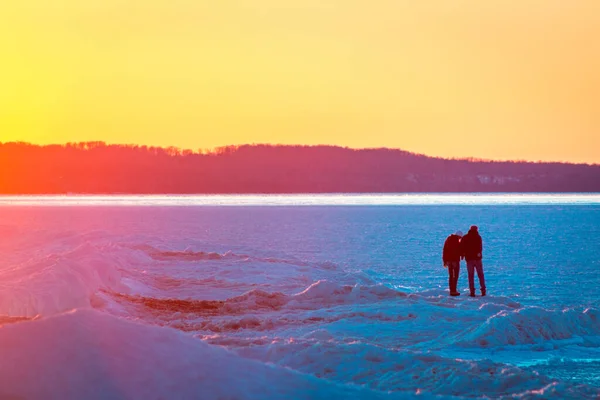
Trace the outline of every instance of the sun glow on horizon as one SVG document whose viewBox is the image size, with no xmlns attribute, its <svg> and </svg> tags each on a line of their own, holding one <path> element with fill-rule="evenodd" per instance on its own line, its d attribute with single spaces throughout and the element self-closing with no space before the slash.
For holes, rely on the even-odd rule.
<svg viewBox="0 0 600 400">
<path fill-rule="evenodd" d="M 0 45 L 4 54 L 0 78 L 0 142 L 19 140 L 42 144 L 88 141 L 143 144 L 196 149 L 248 143 L 329 144 L 353 147 L 391 147 L 436 156 L 563 161 L 600 163 L 600 53 L 600 3 L 594 0 L 570 2 L 525 0 L 399 2 L 387 0 L 371 3 L 355 0 L 225 0 L 217 2 L 197 0 L 153 0 L 124 2 L 117 0 L 25 0 L 0 4 Z"/>
</svg>

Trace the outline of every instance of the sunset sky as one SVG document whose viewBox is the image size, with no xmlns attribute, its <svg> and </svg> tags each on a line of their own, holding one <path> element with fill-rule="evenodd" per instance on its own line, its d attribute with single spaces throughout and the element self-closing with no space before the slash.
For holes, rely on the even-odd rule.
<svg viewBox="0 0 600 400">
<path fill-rule="evenodd" d="M 0 4 L 0 141 L 47 143 L 100 140 L 112 143 L 136 143 L 197 149 L 244 143 L 333 144 L 354 147 L 394 147 L 437 156 L 566 161 L 600 163 L 600 0 L 583 0 L 115 0 L 13 0 Z"/>
</svg>

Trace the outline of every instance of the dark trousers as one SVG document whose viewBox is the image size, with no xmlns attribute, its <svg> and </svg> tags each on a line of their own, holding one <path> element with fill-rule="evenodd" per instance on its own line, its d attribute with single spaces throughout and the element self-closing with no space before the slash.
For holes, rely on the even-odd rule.
<svg viewBox="0 0 600 400">
<path fill-rule="evenodd" d="M 460 262 L 458 261 L 456 262 L 448 262 L 447 265 L 449 276 L 449 286 L 450 292 L 456 292 L 457 290 L 457 284 L 460 271 Z"/>
<path fill-rule="evenodd" d="M 486 290 L 485 281 L 482 262 L 481 260 L 470 260 L 465 263 L 467 263 L 468 279 L 470 292 L 473 293 L 475 292 L 474 277 L 475 270 L 477 271 L 478 279 L 479 277 L 480 288 L 482 292 Z"/>
</svg>

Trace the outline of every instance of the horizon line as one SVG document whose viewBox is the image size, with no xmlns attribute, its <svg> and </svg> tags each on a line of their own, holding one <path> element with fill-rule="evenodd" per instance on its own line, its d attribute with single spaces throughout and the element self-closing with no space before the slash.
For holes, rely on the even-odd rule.
<svg viewBox="0 0 600 400">
<path fill-rule="evenodd" d="M 474 192 L 472 193 L 331 193 L 275 194 L 212 194 L 190 195 L 169 194 L 137 195 L 84 195 L 80 194 L 66 195 L 0 195 L 0 207 L 36 206 L 43 207 L 83 206 L 158 206 L 169 207 L 192 206 L 331 206 L 484 206 L 489 205 L 504 206 L 527 205 L 600 205 L 600 192 L 578 193 L 484 193 Z"/>
</svg>

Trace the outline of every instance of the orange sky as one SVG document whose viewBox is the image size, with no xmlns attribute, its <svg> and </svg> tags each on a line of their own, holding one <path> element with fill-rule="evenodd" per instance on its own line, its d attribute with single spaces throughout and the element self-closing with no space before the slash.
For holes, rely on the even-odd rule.
<svg viewBox="0 0 600 400">
<path fill-rule="evenodd" d="M 200 0 L 19 0 L 0 3 L 0 141 L 18 140 L 42 143 L 97 140 L 182 147 L 194 149 L 241 143 L 335 144 L 356 147 L 396 147 L 431 155 L 501 159 L 557 160 L 600 163 L 600 1 L 594 0 Z"/>
</svg>

